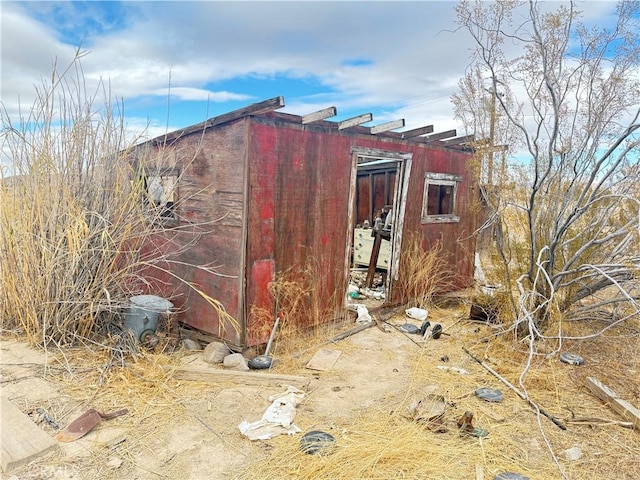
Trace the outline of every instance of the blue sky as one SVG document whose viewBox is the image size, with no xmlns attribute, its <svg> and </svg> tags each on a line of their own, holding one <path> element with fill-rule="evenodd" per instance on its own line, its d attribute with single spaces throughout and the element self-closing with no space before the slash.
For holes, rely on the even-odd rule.
<svg viewBox="0 0 640 480">
<path fill-rule="evenodd" d="M 283 96 L 287 105 L 280 111 L 302 115 L 335 105 L 339 114 L 331 120 L 339 120 L 370 112 L 374 117 L 369 126 L 403 118 L 407 129 L 433 124 L 436 132 L 460 127 L 454 119 L 450 99 L 469 62 L 472 40 L 462 31 L 455 31 L 455 1 L 365 1 L 231 2 L 209 1 L 187 2 L 165 1 L 113 2 L 0 2 L 0 6 L 2 51 L 0 96 L 4 109 L 14 118 L 32 104 L 35 94 L 34 86 L 50 76 L 54 60 L 61 66 L 69 64 L 78 45 L 89 52 L 81 61 L 89 88 L 100 79 L 110 83 L 112 95 L 124 102 L 127 126 L 133 130 L 147 129 L 147 135 L 153 137 L 268 98 Z M 614 11 L 614 2 L 582 2 L 587 18 L 603 20 Z"/>
</svg>

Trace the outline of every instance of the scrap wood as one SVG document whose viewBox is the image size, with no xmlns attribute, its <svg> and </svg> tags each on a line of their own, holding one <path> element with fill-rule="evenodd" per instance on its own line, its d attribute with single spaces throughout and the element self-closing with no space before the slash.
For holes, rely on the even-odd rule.
<svg viewBox="0 0 640 480">
<path fill-rule="evenodd" d="M 295 353 L 292 356 L 292 358 L 298 358 L 307 353 L 314 348 L 321 346 L 338 342 L 353 335 L 365 330 L 375 325 L 379 325 L 378 320 L 372 315 L 373 321 L 362 323 L 344 332 L 318 344 Z"/>
<path fill-rule="evenodd" d="M 57 448 L 58 444 L 55 440 L 39 427 L 6 397 L 2 396 L 0 413 L 1 417 L 1 463 L 2 471 L 7 472 Z"/>
<path fill-rule="evenodd" d="M 502 423 L 506 421 L 505 417 L 483 406 L 478 407 L 479 411 L 490 418 L 494 421 L 500 423 Z"/>
<path fill-rule="evenodd" d="M 254 372 L 224 370 L 215 368 L 201 367 L 181 367 L 174 371 L 174 378 L 178 380 L 184 380 L 210 382 L 236 381 L 245 384 L 262 385 L 270 383 L 288 383 L 292 384 L 307 385 L 311 379 L 301 376 Z"/>
<path fill-rule="evenodd" d="M 330 371 L 333 367 L 342 353 L 340 350 L 324 349 L 319 349 L 309 361 L 305 367 L 308 369 L 323 371 Z"/>
<path fill-rule="evenodd" d="M 586 387 L 597 397 L 603 401 L 613 409 L 617 413 L 625 419 L 631 422 L 635 428 L 640 429 L 640 410 L 638 409 L 629 402 L 620 398 L 615 392 L 595 378 L 593 377 L 587 377 L 585 380 Z"/>
<path fill-rule="evenodd" d="M 621 426 L 625 428 L 633 429 L 633 422 L 627 422 L 623 421 L 594 417 L 574 417 L 568 420 L 565 420 L 565 423 L 569 424 L 597 426 L 613 425 L 617 425 Z"/>
<path fill-rule="evenodd" d="M 466 347 L 461 347 L 468 355 L 513 391 L 521 398 L 526 401 L 529 405 L 546 417 L 562 430 L 566 430 L 566 426 L 556 418 L 541 408 L 531 400 L 522 392 L 514 386 L 506 379 L 500 375 L 488 365 L 471 353 Z"/>
</svg>

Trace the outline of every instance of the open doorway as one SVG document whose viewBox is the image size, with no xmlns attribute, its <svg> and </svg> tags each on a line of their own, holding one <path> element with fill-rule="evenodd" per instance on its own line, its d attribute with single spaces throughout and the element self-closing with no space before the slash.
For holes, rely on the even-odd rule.
<svg viewBox="0 0 640 480">
<path fill-rule="evenodd" d="M 369 308 L 373 308 L 392 301 L 390 297 L 393 282 L 397 277 L 406 198 L 406 190 L 411 162 L 411 154 L 364 149 L 352 149 L 353 158 L 350 224 L 350 242 L 349 295 Z"/>
</svg>

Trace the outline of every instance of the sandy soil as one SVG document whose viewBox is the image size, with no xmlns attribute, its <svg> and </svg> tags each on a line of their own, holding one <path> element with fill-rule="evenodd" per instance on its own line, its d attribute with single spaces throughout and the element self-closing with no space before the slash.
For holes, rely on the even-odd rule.
<svg viewBox="0 0 640 480">
<path fill-rule="evenodd" d="M 238 423 L 258 420 L 270 404 L 269 396 L 284 392 L 286 385 L 253 386 L 233 381 L 218 383 L 179 381 L 156 372 L 181 365 L 203 365 L 198 353 L 191 352 L 140 359 L 128 368 L 112 367 L 106 380 L 99 364 L 78 364 L 75 356 L 53 359 L 19 341 L 4 338 L 0 344 L 2 394 L 10 398 L 25 414 L 33 416 L 36 408 L 42 408 L 62 426 L 91 406 L 106 411 L 129 407 L 130 415 L 102 422 L 91 433 L 72 443 L 60 444 L 60 449 L 1 477 L 14 480 L 33 479 L 237 479 L 246 468 L 278 454 L 278 439 L 252 442 L 239 433 Z M 449 315 L 440 319 L 448 335 L 422 344 L 419 336 L 402 333 L 395 327 L 410 320 L 402 316 L 390 320 L 386 329 L 374 326 L 332 345 L 309 345 L 306 354 L 284 360 L 273 372 L 306 377 L 305 398 L 296 411 L 295 422 L 303 432 L 317 429 L 340 433 L 365 411 L 391 411 L 405 404 L 409 391 L 439 391 L 448 399 L 448 429 L 465 410 L 474 409 L 479 423 L 491 433 L 510 428 L 509 435 L 522 450 L 518 455 L 530 478 L 562 478 L 545 473 L 536 477 L 535 470 L 549 472 L 551 462 L 531 408 L 460 350 L 463 342 L 468 345 L 470 339 L 484 348 L 493 329 Z M 584 468 L 585 457 L 577 463 L 561 458 L 569 479 L 606 478 L 602 472 L 610 471 L 610 478 L 627 479 L 634 458 L 602 465 L 607 455 L 624 459 L 624 448 L 633 457 L 638 433 L 615 425 L 570 428 L 562 433 L 549 422 L 546 429 L 557 452 L 579 445 L 584 456 L 599 467 Z M 568 404 L 574 413 L 620 420 L 613 412 L 583 389 L 577 398 L 572 388 L 579 389 L 585 373 L 577 374 L 562 365 L 563 375 L 575 381 L 566 395 L 556 392 L 556 402 L 545 407 L 566 420 Z M 304 367 L 319 347 L 340 351 L 340 356 L 330 371 L 315 371 Z M 638 389 L 637 356 L 621 368 L 620 376 L 637 379 L 613 384 L 632 400 Z M 483 403 L 473 395 L 473 389 L 482 386 L 499 387 L 509 399 L 502 404 Z M 494 455 L 486 450 L 485 479 L 495 477 L 507 452 Z M 441 478 L 475 478 L 473 463 L 468 471 L 452 472 L 443 465 Z M 57 431 L 44 421 L 39 426 L 53 436 Z"/>
</svg>

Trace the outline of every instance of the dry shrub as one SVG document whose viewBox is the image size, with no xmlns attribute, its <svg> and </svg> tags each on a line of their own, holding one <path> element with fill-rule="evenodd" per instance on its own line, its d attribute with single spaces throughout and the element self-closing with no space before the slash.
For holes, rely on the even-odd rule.
<svg viewBox="0 0 640 480">
<path fill-rule="evenodd" d="M 421 235 L 414 233 L 408 237 L 401 256 L 399 269 L 401 273 L 398 283 L 398 289 L 409 304 L 419 307 L 424 308 L 431 304 L 435 295 L 454 290 L 454 277 L 447 264 L 447 260 L 441 241 L 431 245 L 427 249 L 423 248 Z"/>
<path fill-rule="evenodd" d="M 3 151 L 11 158 L 15 176 L 0 179 L 0 313 L 2 329 L 23 333 L 31 344 L 66 346 L 85 340 L 98 331 L 108 331 L 119 324 L 120 313 L 131 295 L 166 286 L 166 279 L 181 283 L 170 271 L 171 262 L 177 259 L 181 248 L 171 240 L 185 228 L 183 221 L 168 226 L 160 209 L 152 202 L 144 181 L 146 158 L 137 158 L 138 162 L 134 167 L 127 156 L 138 138 L 129 139 L 118 106 L 111 103 L 107 86 L 100 83 L 94 93 L 88 93 L 78 55 L 68 69 L 60 73 L 55 69 L 50 83 L 43 83 L 27 118 L 20 117 L 17 124 L 6 110 L 1 111 Z M 182 281 L 202 296 L 224 316 L 224 308 L 196 286 Z M 162 149 L 153 161 L 156 168 L 164 161 Z M 177 158 L 177 152 L 171 152 L 172 162 Z"/>
<path fill-rule="evenodd" d="M 325 300 L 326 293 L 318 279 L 322 278 L 320 267 L 310 259 L 305 266 L 298 268 L 291 268 L 277 275 L 275 280 L 269 284 L 269 292 L 273 300 L 280 321 L 276 336 L 277 342 L 275 350 L 279 354 L 295 352 L 311 344 L 315 344 L 329 337 L 347 321 L 348 313 L 342 309 L 342 298 L 339 291 L 333 293 L 328 300 Z M 273 313 L 266 309 L 253 307 L 251 311 L 249 338 L 267 339 L 274 325 Z"/>
</svg>

